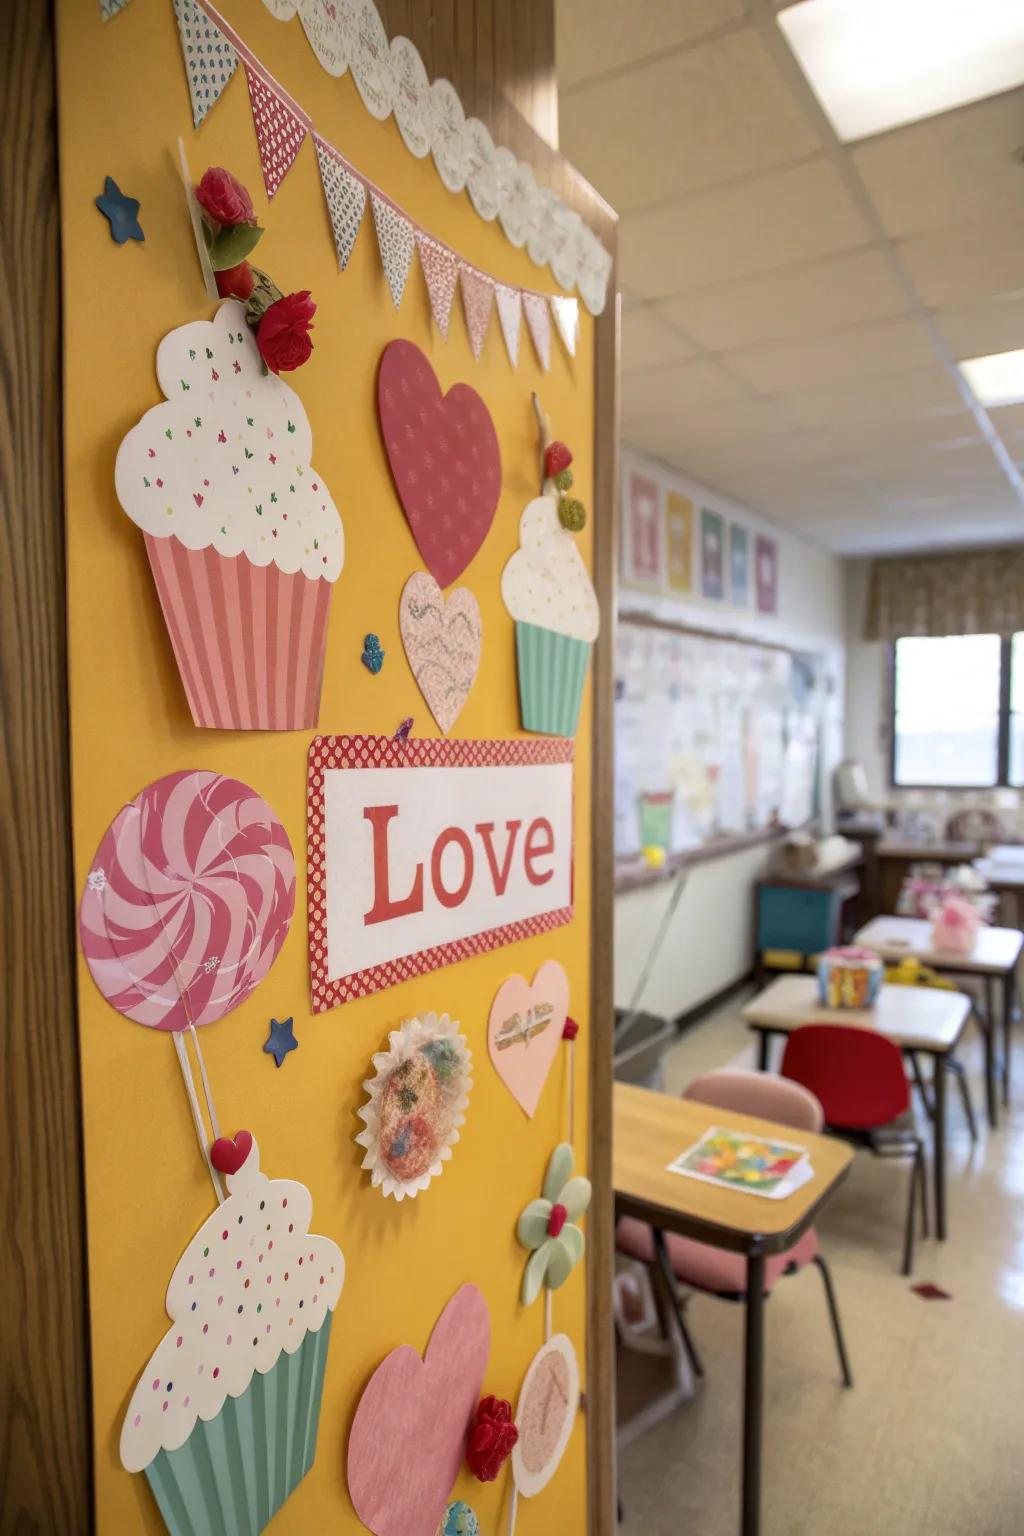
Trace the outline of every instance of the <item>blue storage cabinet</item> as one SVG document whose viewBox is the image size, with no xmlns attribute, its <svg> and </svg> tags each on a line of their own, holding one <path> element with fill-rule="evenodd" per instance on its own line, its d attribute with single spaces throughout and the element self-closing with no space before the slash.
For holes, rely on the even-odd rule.
<svg viewBox="0 0 1024 1536">
<path fill-rule="evenodd" d="M 846 892 L 841 885 L 814 887 L 766 881 L 756 883 L 755 949 L 758 963 L 765 950 L 778 950 L 795 952 L 807 960 L 838 941 L 842 905 Z"/>
</svg>

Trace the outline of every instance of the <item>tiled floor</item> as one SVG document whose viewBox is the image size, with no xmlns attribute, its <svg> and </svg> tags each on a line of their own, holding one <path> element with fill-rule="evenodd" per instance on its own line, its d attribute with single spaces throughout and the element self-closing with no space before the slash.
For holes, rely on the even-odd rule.
<svg viewBox="0 0 1024 1536">
<path fill-rule="evenodd" d="M 983 1126 L 973 1151 L 955 1092 L 950 1097 L 949 1240 L 920 1242 L 911 1282 L 897 1273 L 908 1177 L 905 1166 L 860 1155 L 819 1224 L 822 1247 L 833 1269 L 856 1384 L 852 1392 L 842 1389 L 818 1275 L 814 1268 L 780 1282 L 767 1307 L 763 1536 L 1021 1536 L 1024 1531 L 1024 1038 L 1015 1048 L 1016 1104 L 993 1136 Z M 623 1450 L 618 1460 L 625 1536 L 733 1536 L 737 1532 L 742 1309 L 697 1295 L 687 1311 L 707 1372 L 692 1401 Z M 736 1005 L 685 1034 L 665 1062 L 667 1086 L 673 1091 L 715 1066 L 754 1064 Z M 666 1384 L 665 1364 L 619 1350 L 620 1413 L 630 1413 Z M 971 1035 L 961 1053 L 969 1068 L 978 1120 L 983 1119 L 979 1042 Z M 908 1287 L 929 1280 L 952 1294 L 951 1301 L 922 1301 Z"/>
</svg>

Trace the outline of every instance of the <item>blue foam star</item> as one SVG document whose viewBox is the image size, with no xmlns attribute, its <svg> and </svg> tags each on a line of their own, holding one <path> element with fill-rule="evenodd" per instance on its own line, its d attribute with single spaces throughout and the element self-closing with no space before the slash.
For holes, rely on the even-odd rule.
<svg viewBox="0 0 1024 1536">
<path fill-rule="evenodd" d="M 105 179 L 103 195 L 95 199 L 96 205 L 109 221 L 112 239 L 120 246 L 130 239 L 142 242 L 146 239 L 138 219 L 140 204 L 138 200 L 127 196 L 121 192 L 116 182 L 109 175 Z"/>
<path fill-rule="evenodd" d="M 263 1052 L 274 1056 L 276 1067 L 280 1068 L 287 1054 L 298 1048 L 299 1042 L 294 1038 L 293 1027 L 293 1018 L 289 1018 L 282 1022 L 272 1019 L 270 1023 L 270 1034 L 263 1046 Z"/>
</svg>

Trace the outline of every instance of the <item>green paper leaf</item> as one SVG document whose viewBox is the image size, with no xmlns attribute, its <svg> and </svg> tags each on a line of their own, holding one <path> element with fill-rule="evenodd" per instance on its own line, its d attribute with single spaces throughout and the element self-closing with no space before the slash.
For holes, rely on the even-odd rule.
<svg viewBox="0 0 1024 1536">
<path fill-rule="evenodd" d="M 524 1272 L 521 1294 L 523 1305 L 531 1305 L 538 1295 L 545 1275 L 552 1246 L 551 1239 L 545 1241 L 539 1249 L 531 1255 Z"/>
<path fill-rule="evenodd" d="M 576 1176 L 568 1181 L 560 1193 L 560 1203 L 565 1206 L 568 1219 L 573 1222 L 588 1209 L 591 1198 L 591 1186 L 589 1180 L 581 1176 Z"/>
<path fill-rule="evenodd" d="M 571 1253 L 560 1237 L 552 1242 L 547 1264 L 546 1284 L 549 1289 L 558 1289 L 565 1283 L 572 1271 L 575 1261 Z"/>
<path fill-rule="evenodd" d="M 264 231 L 257 225 L 241 224 L 221 231 L 210 248 L 210 258 L 213 269 L 219 271 L 231 269 L 247 258 L 258 243 Z"/>
<path fill-rule="evenodd" d="M 566 1223 L 558 1240 L 568 1253 L 573 1267 L 582 1257 L 585 1250 L 585 1240 L 583 1232 L 572 1223 Z"/>
<path fill-rule="evenodd" d="M 521 1245 L 529 1249 L 537 1249 L 546 1239 L 548 1232 L 548 1224 L 552 1208 L 550 1202 L 541 1199 L 530 1202 L 520 1215 L 516 1230 L 517 1238 Z"/>
<path fill-rule="evenodd" d="M 562 1189 L 571 1177 L 573 1168 L 573 1149 L 568 1143 L 562 1143 L 552 1152 L 542 1190 L 543 1197 L 553 1204 L 560 1201 Z"/>
</svg>

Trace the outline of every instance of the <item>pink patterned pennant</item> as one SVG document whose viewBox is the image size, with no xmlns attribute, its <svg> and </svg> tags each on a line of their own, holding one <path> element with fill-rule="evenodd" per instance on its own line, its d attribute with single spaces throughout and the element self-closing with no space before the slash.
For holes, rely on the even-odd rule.
<svg viewBox="0 0 1024 1536">
<path fill-rule="evenodd" d="M 521 326 L 522 304 L 521 290 L 497 283 L 495 290 L 495 299 L 502 331 L 509 358 L 513 368 L 517 367 Z"/>
<path fill-rule="evenodd" d="M 496 285 L 492 278 L 474 268 L 464 264 L 459 268 L 466 324 L 474 356 L 479 360 L 491 316 Z"/>
<path fill-rule="evenodd" d="M 329 144 L 314 134 L 314 140 L 324 192 L 335 241 L 339 269 L 344 271 L 350 258 L 365 210 L 366 187 L 337 156 Z"/>
<path fill-rule="evenodd" d="M 550 367 L 551 341 L 551 318 L 547 302 L 541 294 L 523 292 L 522 303 L 530 333 L 539 362 L 546 372 Z"/>
<path fill-rule="evenodd" d="M 412 224 L 394 206 L 370 190 L 371 204 L 382 265 L 395 308 L 400 307 L 412 258 L 414 240 Z"/>
<path fill-rule="evenodd" d="M 579 329 L 579 304 L 577 299 L 560 296 L 553 296 L 550 301 L 551 308 L 559 334 L 569 356 L 575 359 Z"/>
<path fill-rule="evenodd" d="M 453 251 L 424 232 L 416 231 L 416 242 L 434 319 L 443 338 L 447 340 L 451 308 L 458 276 L 457 262 Z"/>
<path fill-rule="evenodd" d="M 306 126 L 251 64 L 246 63 L 246 73 L 254 126 L 263 176 L 268 198 L 273 198 L 295 159 L 306 136 Z"/>
</svg>

